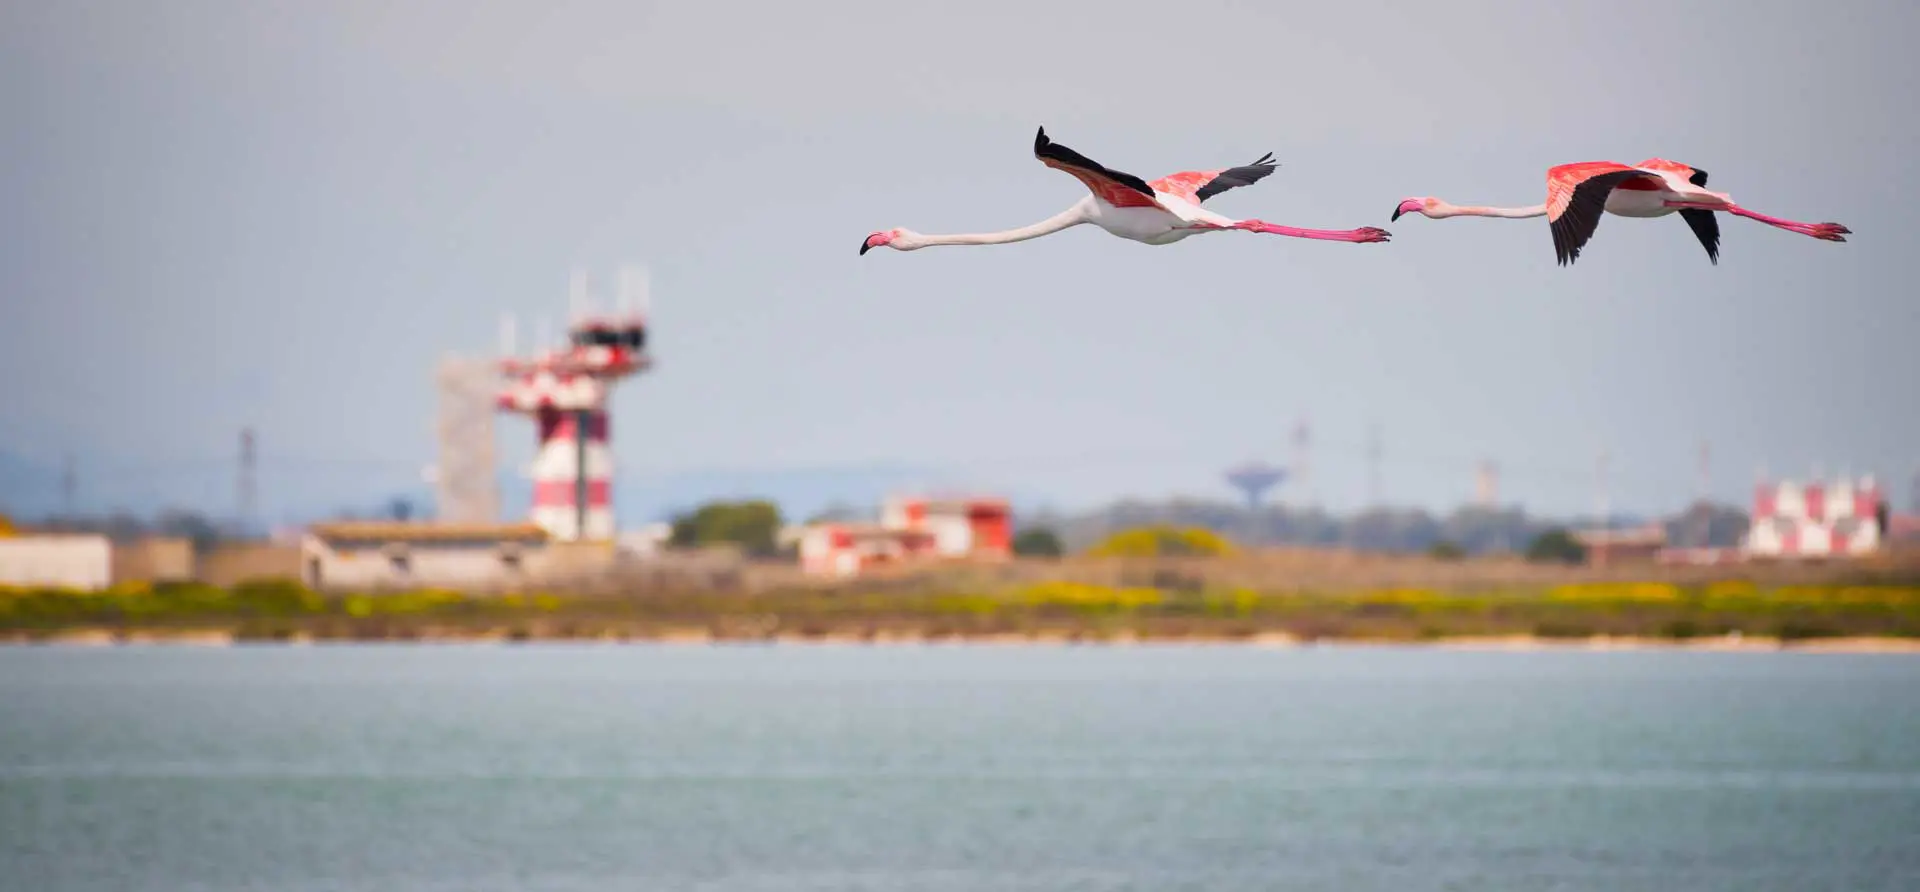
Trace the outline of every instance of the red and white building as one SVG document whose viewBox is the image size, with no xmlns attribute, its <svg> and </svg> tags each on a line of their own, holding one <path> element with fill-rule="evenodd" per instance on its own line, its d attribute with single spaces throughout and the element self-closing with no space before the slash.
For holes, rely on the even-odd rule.
<svg viewBox="0 0 1920 892">
<path fill-rule="evenodd" d="M 1885 495 L 1871 477 L 1827 483 L 1789 481 L 1761 484 L 1755 492 L 1750 529 L 1744 547 L 1754 557 L 1807 558 L 1858 556 L 1879 550 L 1885 537 L 1878 514 Z"/>
<path fill-rule="evenodd" d="M 1011 555 L 1011 510 L 1005 499 L 969 498 L 933 499 L 897 496 L 883 503 L 880 523 L 826 523 L 809 526 L 800 536 L 799 551 L 803 570 L 816 575 L 851 576 L 871 567 L 928 559 L 1005 559 Z"/>
<path fill-rule="evenodd" d="M 612 502 L 613 459 L 609 445 L 610 423 L 606 402 L 613 385 L 652 366 L 646 351 L 646 322 L 640 314 L 580 318 L 570 327 L 567 347 L 526 358 L 503 359 L 500 369 L 511 381 L 498 395 L 498 409 L 530 416 L 538 427 L 539 447 L 530 469 L 534 487 L 530 520 L 557 541 L 607 541 L 615 538 L 616 528 Z"/>
</svg>

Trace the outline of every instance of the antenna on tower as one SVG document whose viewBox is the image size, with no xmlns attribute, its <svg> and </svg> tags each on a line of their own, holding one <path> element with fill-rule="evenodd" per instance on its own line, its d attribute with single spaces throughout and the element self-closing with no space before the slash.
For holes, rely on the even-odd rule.
<svg viewBox="0 0 1920 892">
<path fill-rule="evenodd" d="M 515 344 L 517 332 L 516 321 L 511 312 L 502 313 L 500 324 L 500 356 L 505 357 L 512 357 L 515 352 Z"/>
<path fill-rule="evenodd" d="M 577 324 L 582 321 L 588 311 L 588 281 L 586 273 L 582 270 L 575 270 L 570 273 L 569 292 L 569 299 L 570 323 Z"/>
<path fill-rule="evenodd" d="M 648 315 L 650 308 L 650 274 L 646 267 L 639 265 L 624 265 L 619 272 L 621 311 L 625 314 L 643 316 Z"/>
</svg>

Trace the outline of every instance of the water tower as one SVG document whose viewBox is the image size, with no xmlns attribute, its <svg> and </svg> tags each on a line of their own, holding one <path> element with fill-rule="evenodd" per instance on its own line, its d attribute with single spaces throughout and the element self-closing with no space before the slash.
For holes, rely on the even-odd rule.
<svg viewBox="0 0 1920 892">
<path fill-rule="evenodd" d="M 584 277 L 576 274 L 573 281 L 572 312 L 565 345 L 523 358 L 503 358 L 499 368 L 510 380 L 498 397 L 499 410 L 529 416 L 536 424 L 540 444 L 530 470 L 534 489 L 530 519 L 559 541 L 611 541 L 616 533 L 611 493 L 613 473 L 607 400 L 614 384 L 651 368 L 645 314 L 645 281 L 637 271 L 621 271 L 621 311 L 606 314 L 591 310 Z"/>
<path fill-rule="evenodd" d="M 1287 471 L 1258 462 L 1252 462 L 1229 470 L 1224 476 L 1228 484 L 1241 492 L 1247 501 L 1249 512 L 1257 510 L 1266 492 L 1286 478 Z"/>
</svg>

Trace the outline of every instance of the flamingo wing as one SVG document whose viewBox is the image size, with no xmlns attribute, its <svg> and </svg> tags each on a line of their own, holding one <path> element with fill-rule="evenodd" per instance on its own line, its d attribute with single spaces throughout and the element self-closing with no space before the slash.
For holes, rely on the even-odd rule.
<svg viewBox="0 0 1920 892">
<path fill-rule="evenodd" d="M 1649 158 L 1634 166 L 1638 168 L 1678 175 L 1694 186 L 1704 187 L 1708 178 L 1707 172 L 1682 163 L 1658 158 Z"/>
<path fill-rule="evenodd" d="M 1695 208 L 1682 208 L 1679 213 L 1709 255 L 1710 261 L 1716 265 L 1719 251 L 1720 235 L 1716 212 Z M 1676 175 L 1684 179 L 1693 186 L 1704 188 L 1708 179 L 1708 172 L 1682 163 L 1658 158 L 1651 158 L 1638 163 L 1636 167 Z"/>
<path fill-rule="evenodd" d="M 1582 248 L 1591 238 L 1605 209 L 1606 199 L 1613 189 L 1638 180 L 1643 188 L 1658 188 L 1665 184 L 1658 173 L 1613 162 L 1581 162 L 1553 167 L 1548 172 L 1548 196 L 1547 209 L 1559 265 L 1566 265 L 1576 261 Z"/>
<path fill-rule="evenodd" d="M 1165 209 L 1160 203 L 1152 186 L 1137 176 L 1110 169 L 1067 147 L 1051 141 L 1041 126 L 1035 138 L 1034 154 L 1046 166 L 1069 173 L 1088 187 L 1095 196 L 1115 207 L 1147 207 Z"/>
<path fill-rule="evenodd" d="M 1221 170 L 1179 172 L 1154 181 L 1149 185 L 1161 192 L 1177 195 L 1196 204 L 1232 188 L 1250 185 L 1271 174 L 1277 165 L 1270 152 L 1250 164 Z"/>
</svg>

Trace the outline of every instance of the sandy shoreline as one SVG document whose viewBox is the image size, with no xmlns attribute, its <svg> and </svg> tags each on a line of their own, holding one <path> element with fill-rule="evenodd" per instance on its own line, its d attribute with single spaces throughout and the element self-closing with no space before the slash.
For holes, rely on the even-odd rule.
<svg viewBox="0 0 1920 892">
<path fill-rule="evenodd" d="M 1920 639 L 1885 637 L 1844 637 L 1803 639 L 1787 642 L 1771 637 L 1729 636 L 1683 639 L 1622 637 L 1544 638 L 1529 635 L 1458 637 L 1417 640 L 1324 639 L 1305 641 L 1284 633 L 1265 633 L 1242 637 L 1167 637 L 1120 634 L 1103 637 L 1054 631 L 1031 634 L 974 634 L 930 636 L 904 632 L 877 632 L 870 636 L 843 634 L 744 636 L 715 635 L 701 628 L 592 636 L 536 636 L 517 640 L 504 630 L 480 630 L 450 634 L 430 633 L 404 639 L 330 638 L 324 643 L 428 645 L 599 643 L 652 645 L 999 646 L 1184 646 L 1276 648 L 1392 648 L 1493 652 L 1681 650 L 1731 652 L 1920 653 Z M 35 638 L 22 635 L 0 637 L 0 646 L 84 646 L 155 645 L 216 647 L 235 646 L 297 646 L 314 644 L 317 640 L 305 634 L 276 639 L 244 639 L 224 630 L 137 630 L 118 634 L 104 629 L 76 629 Z"/>
</svg>

